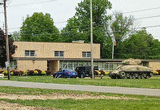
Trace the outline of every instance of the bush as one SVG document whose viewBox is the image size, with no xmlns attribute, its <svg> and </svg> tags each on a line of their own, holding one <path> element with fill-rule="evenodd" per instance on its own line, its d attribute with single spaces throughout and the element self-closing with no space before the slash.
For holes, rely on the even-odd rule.
<svg viewBox="0 0 160 110">
<path fill-rule="evenodd" d="M 14 74 L 14 76 L 18 76 L 18 75 L 17 71 L 12 71 Z"/>
<path fill-rule="evenodd" d="M 38 75 L 39 74 L 38 71 L 35 70 L 34 73 L 34 75 Z"/>
<path fill-rule="evenodd" d="M 9 73 L 7 71 L 3 71 L 2 74 L 7 75 Z"/>
<path fill-rule="evenodd" d="M 24 70 L 22 75 L 24 75 L 22 76 L 28 75 L 28 71 L 26 70 Z"/>
<path fill-rule="evenodd" d="M 41 75 L 46 75 L 46 73 L 43 69 L 41 72 Z"/>
<path fill-rule="evenodd" d="M 47 71 L 49 70 L 45 71 L 47 75 L 51 75 L 51 71 Z"/>
<path fill-rule="evenodd" d="M 18 75 L 18 76 L 22 76 L 23 72 L 24 71 L 17 71 Z"/>
<path fill-rule="evenodd" d="M 160 73 L 157 71 L 158 70 L 154 71 L 153 72 L 154 75 L 158 75 Z"/>
<path fill-rule="evenodd" d="M 32 70 L 28 70 L 28 75 L 33 76 L 34 75 L 34 71 Z"/>
<path fill-rule="evenodd" d="M 93 74 L 97 75 L 101 75 L 101 72 L 97 70 L 93 72 L 95 73 Z"/>
<path fill-rule="evenodd" d="M 42 71 L 38 69 L 35 69 L 35 71 L 37 71 L 40 76 Z"/>
<path fill-rule="evenodd" d="M 12 70 L 10 73 L 10 75 L 12 75 L 13 77 L 14 74 Z"/>
</svg>

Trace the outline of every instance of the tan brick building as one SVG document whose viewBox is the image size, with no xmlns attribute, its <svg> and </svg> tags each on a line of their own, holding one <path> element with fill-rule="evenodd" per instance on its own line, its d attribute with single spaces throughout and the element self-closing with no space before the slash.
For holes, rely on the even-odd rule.
<svg viewBox="0 0 160 110">
<path fill-rule="evenodd" d="M 85 43 L 82 41 L 78 41 L 70 43 L 62 43 L 42 42 L 31 42 L 15 41 L 14 44 L 18 47 L 14 55 L 13 54 L 14 61 L 10 63 L 12 68 L 16 68 L 16 70 L 23 70 L 21 71 L 28 70 L 32 70 L 36 69 L 45 70 L 49 70 L 53 73 L 59 70 L 60 68 L 64 69 L 74 69 L 78 66 L 84 66 L 91 65 L 90 61 L 91 51 L 91 46 L 89 43 Z M 101 69 L 109 71 L 112 70 L 122 63 L 121 62 L 125 59 L 113 59 L 115 60 L 109 59 L 101 59 L 100 56 L 100 44 L 94 44 L 93 47 L 93 51 L 94 51 L 93 55 L 94 61 L 94 66 L 98 66 Z M 151 67 L 153 70 L 160 69 L 160 60 L 142 60 L 142 64 L 146 66 Z"/>
<path fill-rule="evenodd" d="M 18 67 L 15 69 L 20 70 L 32 70 L 36 69 L 47 70 L 47 69 L 53 72 L 58 71 L 60 67 L 61 68 L 66 68 L 67 65 L 69 69 L 75 69 L 76 66 L 81 65 L 82 61 L 84 60 L 86 61 L 86 65 L 88 65 L 87 59 L 88 60 L 89 60 L 91 55 L 91 45 L 88 43 L 84 43 L 83 41 L 79 41 L 71 43 L 60 43 L 42 42 L 29 42 L 15 41 L 14 44 L 15 45 L 18 47 L 13 57 L 15 61 L 12 65 Z M 94 44 L 93 47 L 94 52 L 93 54 L 93 58 L 96 59 L 100 59 L 100 44 Z"/>
</svg>

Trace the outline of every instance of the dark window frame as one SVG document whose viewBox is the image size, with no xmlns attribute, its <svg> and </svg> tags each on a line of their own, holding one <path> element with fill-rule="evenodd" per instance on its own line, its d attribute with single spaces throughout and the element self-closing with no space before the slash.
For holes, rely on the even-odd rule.
<svg viewBox="0 0 160 110">
<path fill-rule="evenodd" d="M 35 50 L 25 50 L 25 56 L 27 57 L 31 57 L 35 56 Z"/>
<path fill-rule="evenodd" d="M 85 58 L 90 58 L 91 56 L 91 52 L 84 52 L 83 50 L 82 55 L 82 57 Z"/>
<path fill-rule="evenodd" d="M 55 57 L 64 57 L 64 51 L 55 51 L 54 54 Z"/>
</svg>

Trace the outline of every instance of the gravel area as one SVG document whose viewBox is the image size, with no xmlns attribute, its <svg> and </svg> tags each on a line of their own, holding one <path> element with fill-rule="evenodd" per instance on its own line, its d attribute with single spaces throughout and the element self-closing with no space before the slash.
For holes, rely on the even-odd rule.
<svg viewBox="0 0 160 110">
<path fill-rule="evenodd" d="M 75 94 L 67 93 L 69 94 L 56 93 L 45 95 L 30 95 L 18 94 L 14 94 L 0 93 L 0 99 L 4 99 L 17 100 L 17 99 L 24 100 L 35 100 L 33 99 L 43 100 L 52 99 L 50 100 L 63 99 L 68 99 L 68 98 L 77 100 L 88 99 L 107 99 L 124 100 L 138 100 L 140 99 L 125 97 L 116 97 L 101 95 L 97 95 L 97 96 L 90 94 Z M 47 108 L 43 107 L 44 108 L 40 107 L 34 107 L 21 105 L 14 103 L 10 103 L 2 101 L 0 101 L 0 110 L 58 110 L 60 109 L 50 108 L 52 107 Z"/>
<path fill-rule="evenodd" d="M 52 99 L 50 100 L 63 99 L 69 99 L 67 98 L 79 100 L 86 99 L 115 99 L 126 100 L 130 99 L 134 100 L 138 100 L 136 98 L 122 97 L 116 97 L 101 95 L 95 95 L 97 96 L 90 94 L 75 94 L 67 93 L 69 94 L 56 93 L 45 95 L 26 95 L 16 94 L 12 94 L 0 93 L 0 99 L 9 99 L 14 100 L 18 99 L 23 100 L 31 100 L 35 99 L 42 100 Z"/>
<path fill-rule="evenodd" d="M 59 109 L 52 108 L 50 107 L 51 108 L 47 107 L 34 107 L 21 105 L 14 103 L 10 103 L 2 101 L 0 101 L 0 110 L 61 110 Z"/>
</svg>

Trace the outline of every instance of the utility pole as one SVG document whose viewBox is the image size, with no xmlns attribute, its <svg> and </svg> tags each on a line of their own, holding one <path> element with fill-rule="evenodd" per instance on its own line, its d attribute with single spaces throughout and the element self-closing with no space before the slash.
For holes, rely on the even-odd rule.
<svg viewBox="0 0 160 110">
<path fill-rule="evenodd" d="M 91 69 L 92 75 L 92 79 L 95 79 L 94 74 L 94 69 L 93 71 L 94 66 L 93 61 L 93 29 L 92 20 L 93 22 L 92 17 L 92 0 L 90 0 L 90 13 L 91 25 L 90 23 L 91 29 Z"/>
<path fill-rule="evenodd" d="M 7 19 L 6 6 L 6 0 L 4 0 L 4 10 L 5 24 L 5 31 L 6 43 L 6 47 L 7 61 L 8 65 L 7 68 L 8 76 L 8 80 L 10 80 L 10 67 L 9 69 L 10 65 L 9 50 L 9 46 L 8 35 L 7 23 Z"/>
<path fill-rule="evenodd" d="M 112 41 L 112 59 L 114 59 L 114 38 Z"/>
</svg>

